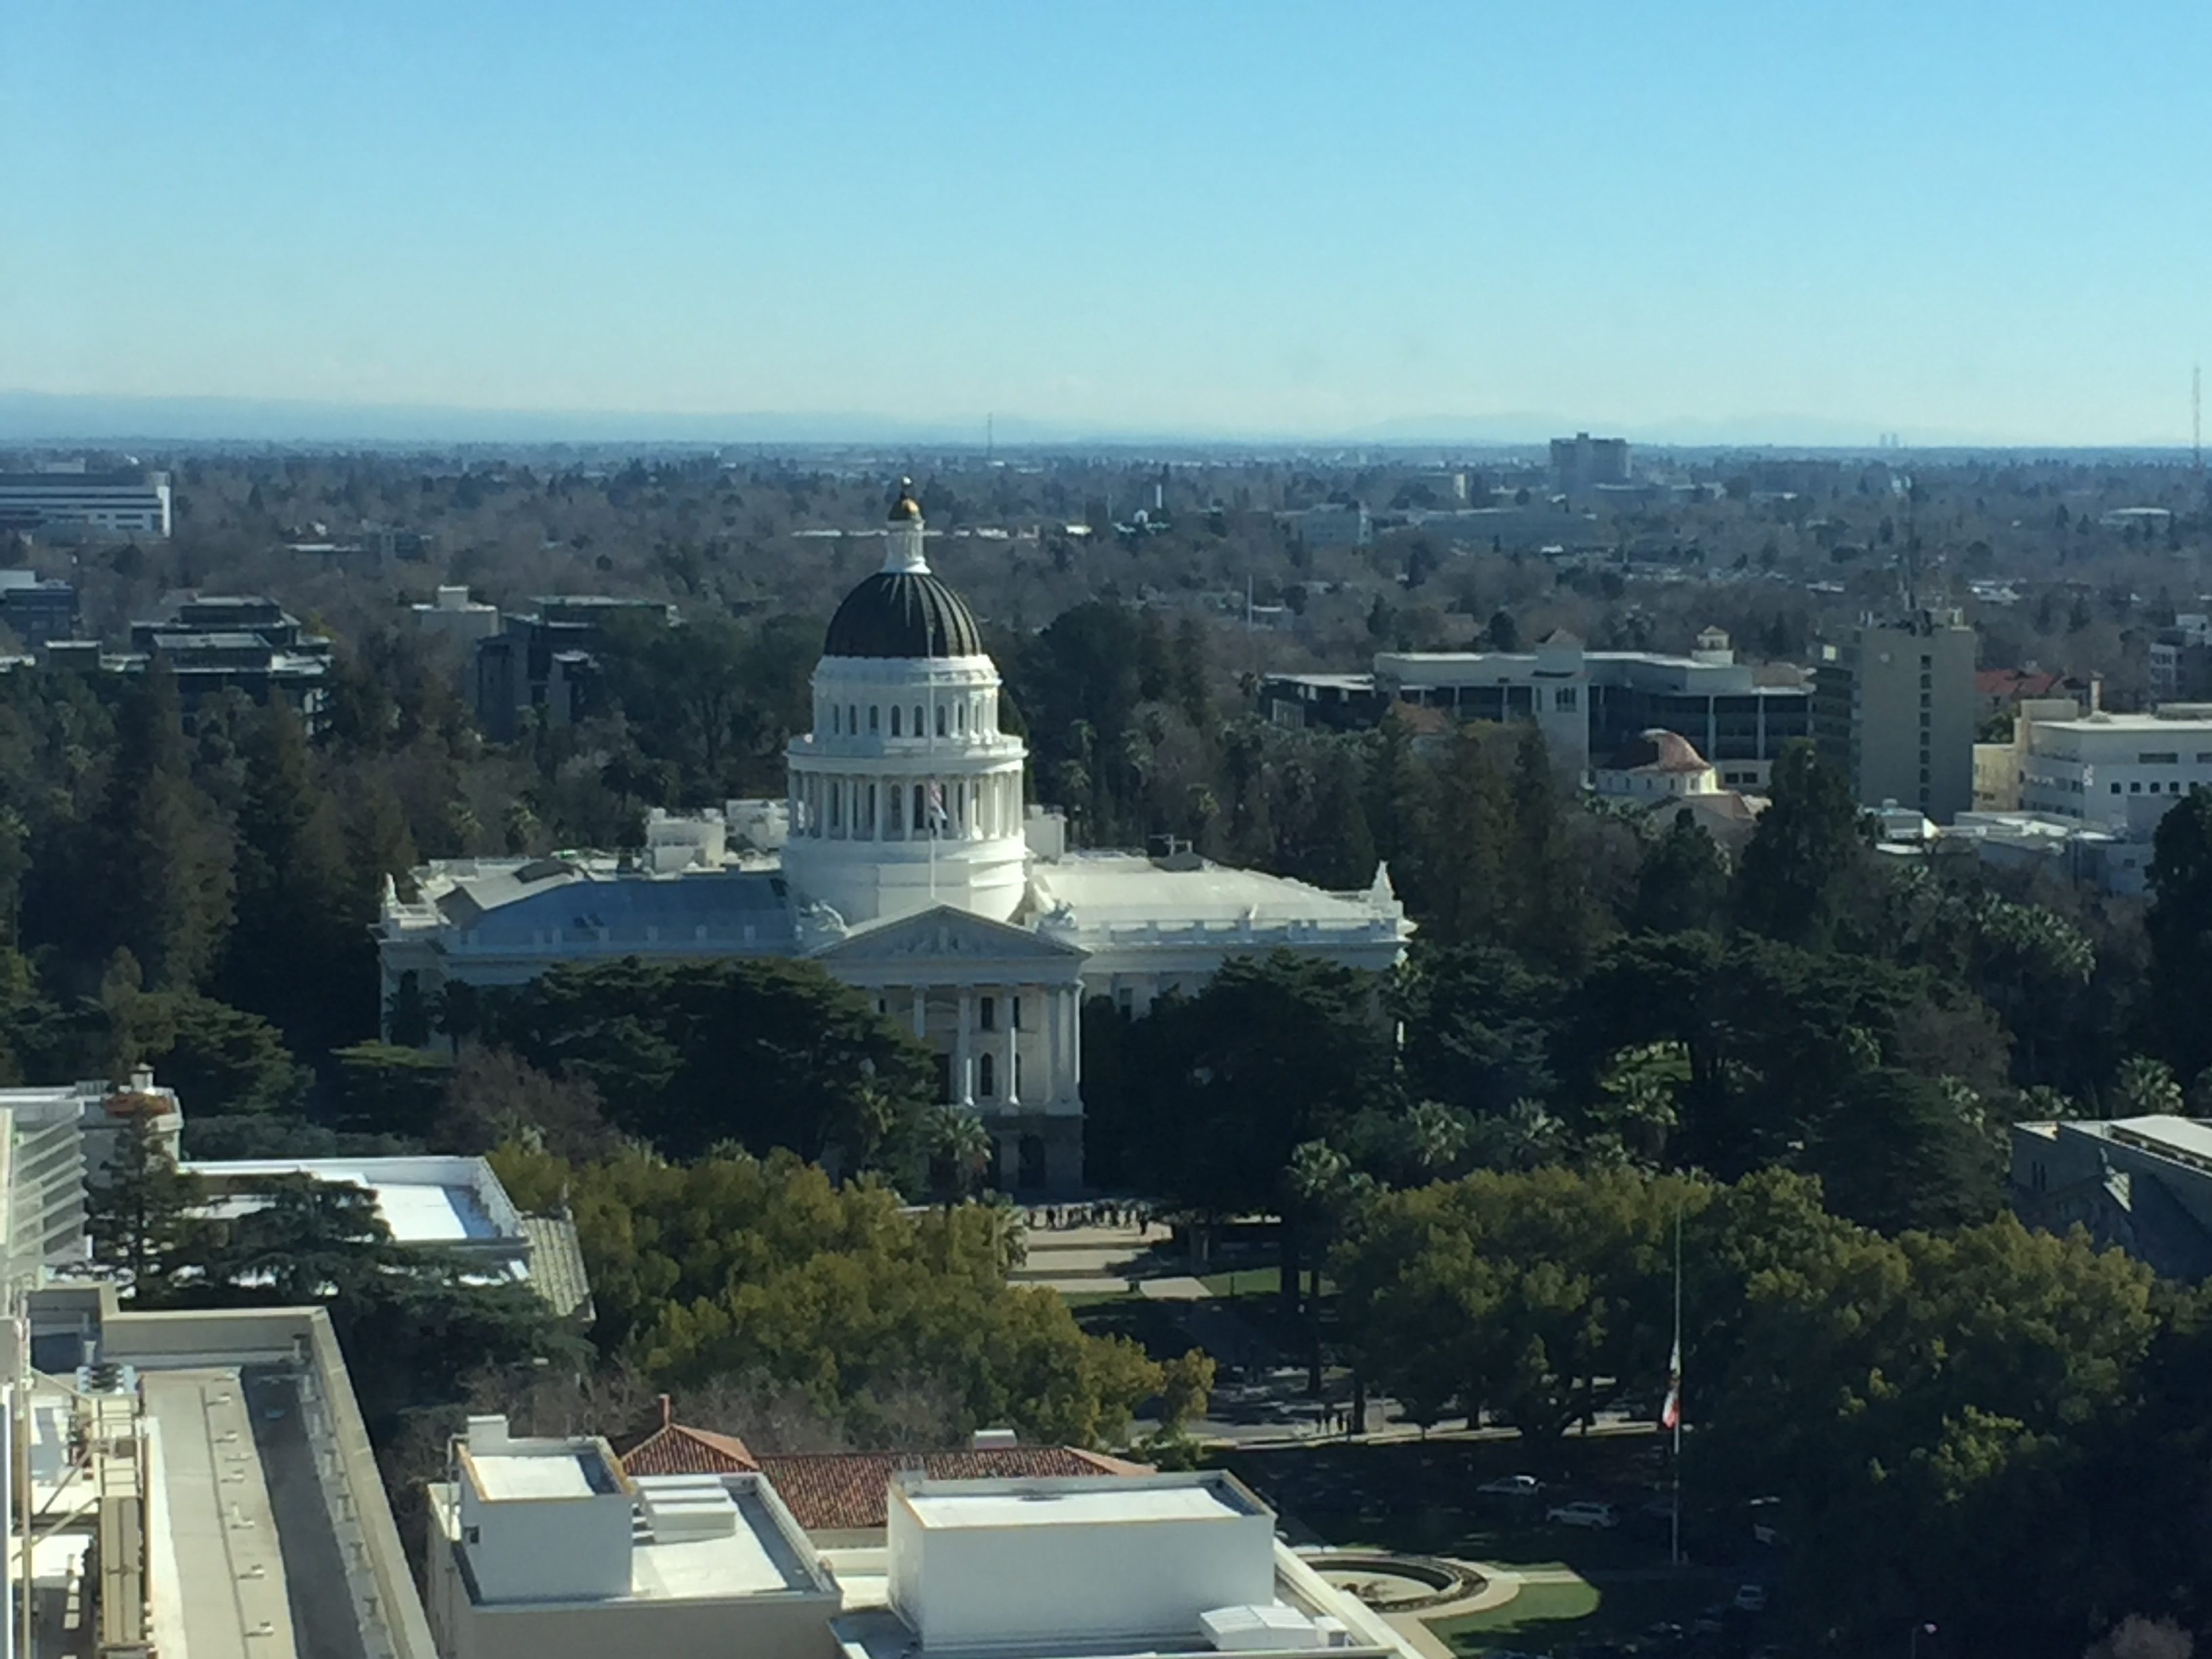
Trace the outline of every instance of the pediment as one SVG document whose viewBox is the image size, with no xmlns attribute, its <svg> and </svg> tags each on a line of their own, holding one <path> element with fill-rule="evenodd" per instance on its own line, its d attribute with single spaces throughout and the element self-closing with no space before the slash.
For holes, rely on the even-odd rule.
<svg viewBox="0 0 2212 1659">
<path fill-rule="evenodd" d="M 940 906 L 915 915 L 869 925 L 813 952 L 814 958 L 832 968 L 929 962 L 1030 963 L 1072 969 L 1088 954 L 1079 947 L 1043 937 L 1030 929 L 994 921 L 948 906 Z"/>
</svg>

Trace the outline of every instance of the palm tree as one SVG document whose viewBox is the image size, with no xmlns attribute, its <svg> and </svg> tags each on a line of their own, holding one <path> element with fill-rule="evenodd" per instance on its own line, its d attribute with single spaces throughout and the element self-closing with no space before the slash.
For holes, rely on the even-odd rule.
<svg viewBox="0 0 2212 1659">
<path fill-rule="evenodd" d="M 995 1153 L 995 1142 L 976 1114 L 967 1107 L 942 1103 L 928 1109 L 922 1126 L 922 1144 L 930 1161 L 933 1183 L 940 1169 L 944 1171 L 942 1189 L 948 1211 L 968 1194 L 991 1165 Z"/>
</svg>

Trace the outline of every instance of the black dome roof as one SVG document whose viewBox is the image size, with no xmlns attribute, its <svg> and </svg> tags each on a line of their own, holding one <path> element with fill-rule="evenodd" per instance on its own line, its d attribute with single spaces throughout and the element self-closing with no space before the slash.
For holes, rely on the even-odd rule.
<svg viewBox="0 0 2212 1659">
<path fill-rule="evenodd" d="M 983 655 L 979 631 L 965 601 L 935 574 L 925 571 L 880 571 L 864 580 L 844 599 L 829 625 L 823 654 L 836 658 L 923 659 Z"/>
</svg>

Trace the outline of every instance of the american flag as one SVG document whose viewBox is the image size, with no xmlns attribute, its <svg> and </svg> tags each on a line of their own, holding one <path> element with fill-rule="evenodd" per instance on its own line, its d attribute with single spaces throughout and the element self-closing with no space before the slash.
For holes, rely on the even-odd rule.
<svg viewBox="0 0 2212 1659">
<path fill-rule="evenodd" d="M 1675 1340 L 1670 1358 L 1668 1390 L 1659 1417 L 1662 1428 L 1671 1431 L 1679 1427 L 1681 1419 L 1681 1351 L 1679 1335 Z"/>
<path fill-rule="evenodd" d="M 942 785 L 933 781 L 927 785 L 927 794 L 929 820 L 933 828 L 941 830 L 946 826 L 948 821 Z"/>
</svg>

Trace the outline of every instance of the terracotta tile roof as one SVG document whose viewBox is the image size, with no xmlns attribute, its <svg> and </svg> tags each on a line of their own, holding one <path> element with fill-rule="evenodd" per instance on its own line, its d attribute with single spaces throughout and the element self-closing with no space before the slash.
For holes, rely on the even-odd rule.
<svg viewBox="0 0 2212 1659">
<path fill-rule="evenodd" d="M 620 1455 L 625 1472 L 634 1475 L 755 1473 L 761 1467 L 739 1437 L 665 1422 Z"/>
<path fill-rule="evenodd" d="M 894 1474 L 917 1468 L 933 1479 L 997 1479 L 1082 1476 L 1147 1473 L 1146 1466 L 1078 1449 L 1055 1446 L 978 1448 L 927 1452 L 876 1452 L 752 1455 L 739 1438 L 668 1422 L 652 1431 L 621 1455 L 624 1469 L 632 1475 L 758 1472 L 767 1476 L 803 1529 L 811 1532 L 882 1529 L 887 1523 L 886 1490 Z"/>
<path fill-rule="evenodd" d="M 887 1526 L 887 1487 L 895 1474 L 918 1469 L 933 1479 L 996 1479 L 1086 1476 L 1144 1472 L 1139 1465 L 1073 1448 L 1043 1446 L 970 1449 L 933 1452 L 869 1452 L 836 1454 L 764 1455 L 760 1467 L 803 1529 L 811 1532 L 872 1530 Z"/>
</svg>

